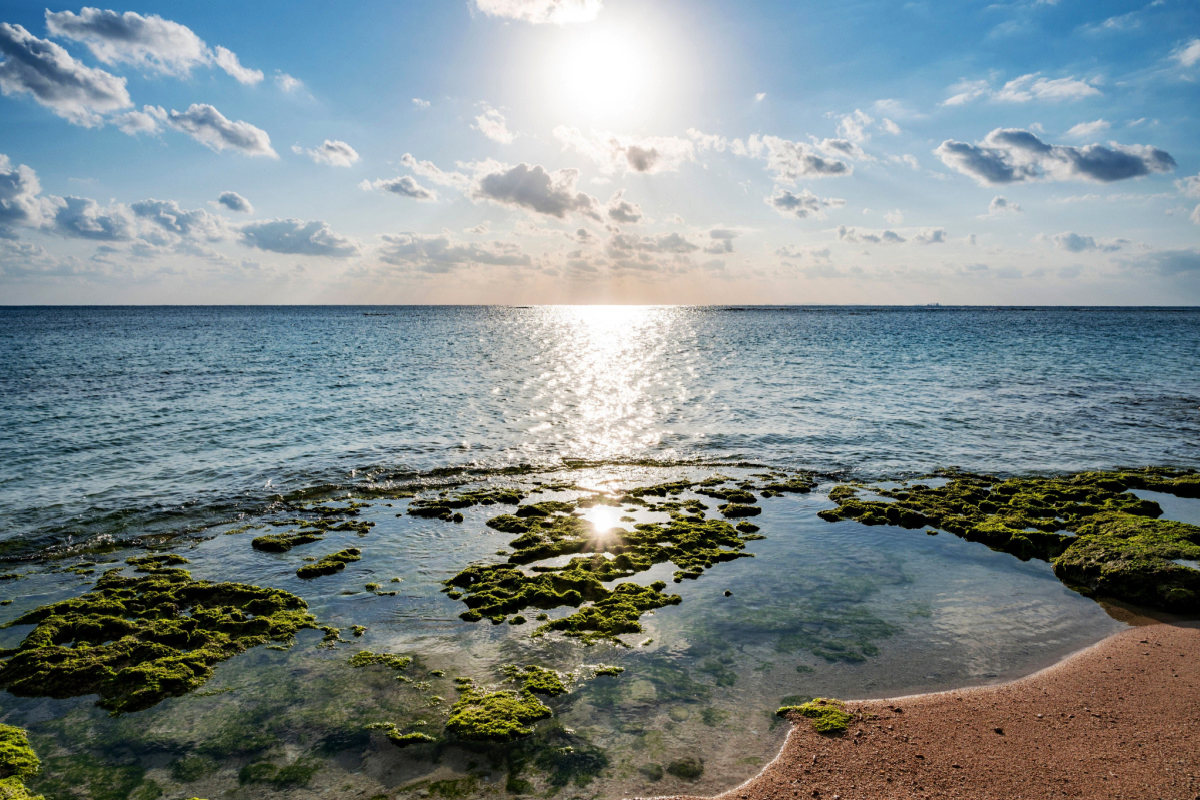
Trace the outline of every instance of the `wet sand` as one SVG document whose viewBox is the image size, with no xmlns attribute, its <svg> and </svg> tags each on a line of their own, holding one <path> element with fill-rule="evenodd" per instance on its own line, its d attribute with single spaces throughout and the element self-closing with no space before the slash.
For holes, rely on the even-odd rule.
<svg viewBox="0 0 1200 800">
<path fill-rule="evenodd" d="M 949 798 L 1009 800 L 1040 798 L 1115 798 L 1200 800 L 1200 622 L 1155 622 L 1130 628 L 1031 676 L 1007 684 L 884 700 L 847 702 L 847 709 L 857 716 L 844 737 L 820 737 L 803 718 L 795 725 L 779 756 L 750 782 L 720 796 L 724 800 L 764 800 L 768 798 L 823 798 L 827 800 L 888 800 L 892 798 Z"/>
</svg>

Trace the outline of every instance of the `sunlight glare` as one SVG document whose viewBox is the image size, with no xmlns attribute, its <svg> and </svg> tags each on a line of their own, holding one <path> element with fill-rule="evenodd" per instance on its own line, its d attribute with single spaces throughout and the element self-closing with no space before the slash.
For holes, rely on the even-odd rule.
<svg viewBox="0 0 1200 800">
<path fill-rule="evenodd" d="M 660 72 L 654 51 L 642 37 L 627 29 L 594 26 L 569 38 L 558 51 L 553 69 L 558 83 L 558 93 L 566 105 L 589 116 L 593 122 L 615 123 L 632 116 L 646 107 L 658 88 Z"/>
</svg>

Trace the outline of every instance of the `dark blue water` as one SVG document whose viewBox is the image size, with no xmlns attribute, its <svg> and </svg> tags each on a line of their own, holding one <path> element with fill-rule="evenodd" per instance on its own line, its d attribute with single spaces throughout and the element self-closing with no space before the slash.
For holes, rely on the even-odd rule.
<svg viewBox="0 0 1200 800">
<path fill-rule="evenodd" d="M 1147 309 L 546 307 L 228 308 L 0 308 L 0 498 L 5 537 L 120 535 L 148 525 L 193 523 L 253 506 L 274 493 L 320 484 L 341 485 L 452 466 L 554 465 L 570 459 L 631 460 L 733 459 L 874 477 L 946 466 L 1010 473 L 1140 464 L 1200 463 L 1200 311 Z"/>
</svg>

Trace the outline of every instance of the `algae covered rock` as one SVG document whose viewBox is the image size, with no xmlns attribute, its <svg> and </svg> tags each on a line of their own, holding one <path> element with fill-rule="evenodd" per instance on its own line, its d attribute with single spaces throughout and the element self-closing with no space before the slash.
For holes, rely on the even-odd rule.
<svg viewBox="0 0 1200 800">
<path fill-rule="evenodd" d="M 827 735 L 840 735 L 845 733 L 849 724 L 853 719 L 852 715 L 845 711 L 844 702 L 835 699 L 823 698 L 816 698 L 810 701 L 800 705 L 782 707 L 776 712 L 778 716 L 786 717 L 793 714 L 812 720 L 814 729 L 819 733 Z"/>
<path fill-rule="evenodd" d="M 266 552 L 286 552 L 297 546 L 322 540 L 323 536 L 318 533 L 303 532 L 295 533 L 271 534 L 258 537 L 252 540 L 251 544 L 254 549 Z"/>
<path fill-rule="evenodd" d="M 301 566 L 295 571 L 298 577 L 308 579 L 334 573 L 344 569 L 346 564 L 361 559 L 361 551 L 357 548 L 348 548 L 338 552 L 327 555 L 315 562 Z"/>
<path fill-rule="evenodd" d="M 0 653 L 6 660 L 0 668 L 0 686 L 15 695 L 65 698 L 98 693 L 98 705 L 115 713 L 144 710 L 169 697 L 182 695 L 201 685 L 211 676 L 214 666 L 253 646 L 270 642 L 291 643 L 299 630 L 317 626 L 303 599 L 284 591 L 243 584 L 194 581 L 186 570 L 159 568 L 144 577 L 123 576 L 118 569 L 103 574 L 92 592 L 30 611 L 7 625 L 36 625 L 18 648 Z"/>
<path fill-rule="evenodd" d="M 1200 572 L 1173 562 L 1200 557 L 1200 528 L 1156 519 L 1162 514 L 1157 503 L 1137 497 L 1129 489 L 1146 489 L 1188 497 L 1200 495 L 1200 476 L 1191 470 L 1151 468 L 1044 477 L 1000 478 L 996 476 L 949 471 L 942 474 L 950 480 L 938 488 L 922 484 L 873 491 L 888 500 L 861 500 L 855 487 L 838 485 L 828 494 L 839 506 L 818 512 L 825 521 L 854 520 L 867 525 L 891 525 L 913 529 L 932 526 L 1026 560 L 1053 561 L 1055 573 L 1063 581 L 1090 594 L 1105 595 L 1166 610 L 1185 612 L 1200 610 Z"/>
<path fill-rule="evenodd" d="M 463 689 L 462 696 L 453 706 L 445 727 L 448 732 L 460 739 L 471 741 L 505 742 L 533 734 L 532 723 L 552 716 L 552 710 L 542 703 L 528 690 L 502 690 L 487 692 L 472 686 Z"/>
<path fill-rule="evenodd" d="M 40 769 L 40 761 L 29 744 L 27 734 L 23 729 L 6 725 L 0 725 L 0 800 L 44 800 L 41 795 L 33 796 L 24 785 L 24 780 L 38 773 Z"/>
</svg>

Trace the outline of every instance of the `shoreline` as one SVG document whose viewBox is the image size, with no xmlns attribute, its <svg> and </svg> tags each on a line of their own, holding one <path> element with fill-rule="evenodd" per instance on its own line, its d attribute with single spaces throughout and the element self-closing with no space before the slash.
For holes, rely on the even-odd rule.
<svg viewBox="0 0 1200 800">
<path fill-rule="evenodd" d="M 820 798 L 842 800 L 889 800 L 893 798 L 953 798 L 999 800 L 1043 798 L 1162 798 L 1200 800 L 1200 753 L 1191 742 L 1200 696 L 1200 621 L 1145 617 L 1132 609 L 1109 609 L 1133 625 L 1024 677 L 1003 683 L 888 698 L 846 701 L 846 708 L 856 717 L 843 737 L 821 736 L 804 720 L 795 721 L 778 755 L 749 781 L 715 796 L 724 800 L 769 800 L 773 798 Z M 702 800 L 690 795 L 669 795 L 654 800 Z"/>
</svg>

